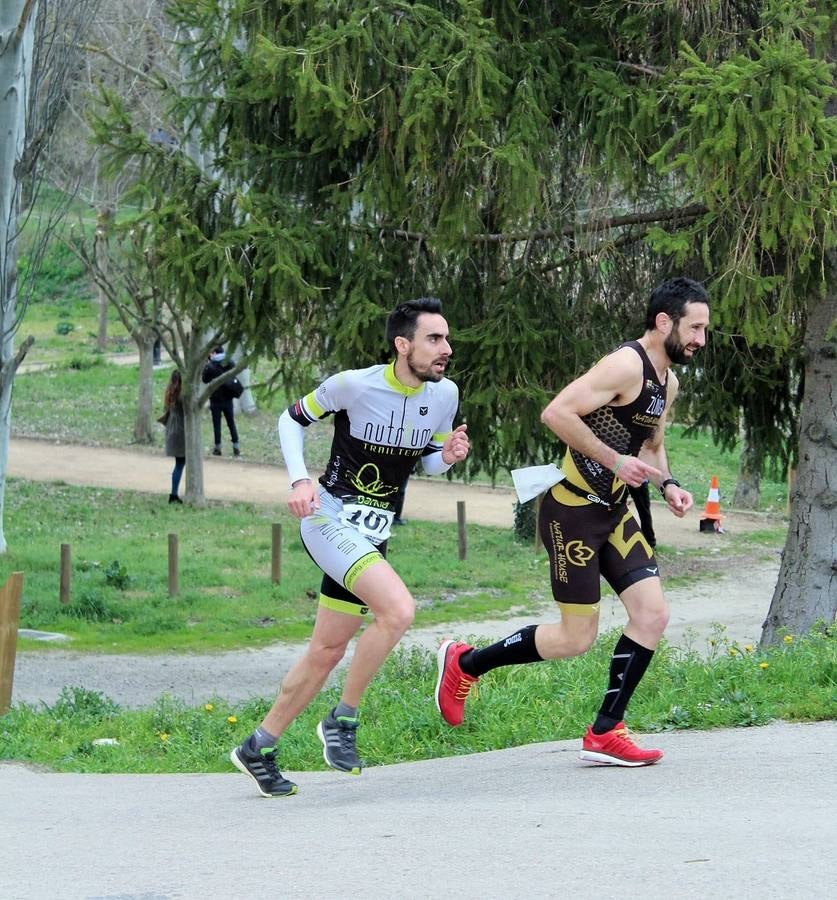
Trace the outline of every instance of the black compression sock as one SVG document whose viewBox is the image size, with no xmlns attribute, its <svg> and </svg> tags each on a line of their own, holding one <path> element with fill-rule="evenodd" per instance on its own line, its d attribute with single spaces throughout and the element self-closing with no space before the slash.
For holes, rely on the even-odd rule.
<svg viewBox="0 0 837 900">
<path fill-rule="evenodd" d="M 491 670 L 502 666 L 543 661 L 535 646 L 535 635 L 536 625 L 531 625 L 523 628 L 502 640 L 485 648 L 472 650 L 462 655 L 458 664 L 467 675 L 479 677 Z"/>
<path fill-rule="evenodd" d="M 623 634 L 618 641 L 613 652 L 610 669 L 608 689 L 596 720 L 591 728 L 595 734 L 602 734 L 610 730 L 623 719 L 625 710 L 630 699 L 646 670 L 653 656 L 654 651 L 642 646 Z"/>
</svg>

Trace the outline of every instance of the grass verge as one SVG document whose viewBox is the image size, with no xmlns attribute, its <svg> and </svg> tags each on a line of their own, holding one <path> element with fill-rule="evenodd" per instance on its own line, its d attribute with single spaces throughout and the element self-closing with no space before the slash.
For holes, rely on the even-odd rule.
<svg viewBox="0 0 837 900">
<path fill-rule="evenodd" d="M 465 725 L 455 730 L 442 725 L 433 699 L 436 672 L 434 655 L 424 650 L 395 651 L 373 683 L 365 699 L 359 747 L 370 766 L 506 748 L 535 742 L 578 738 L 600 702 L 603 679 L 616 634 L 603 635 L 586 655 L 573 659 L 496 670 L 481 680 L 479 698 L 469 699 Z M 260 722 L 271 701 L 267 698 L 232 706 L 209 696 L 203 705 L 193 709 L 164 697 L 148 710 L 124 710 L 104 695 L 70 686 L 53 706 L 17 706 L 0 719 L 0 757 L 44 765 L 59 771 L 148 773 L 229 771 L 228 751 Z M 820 720 L 837 716 L 837 627 L 800 636 L 787 635 L 782 645 L 764 651 L 727 643 L 718 632 L 708 658 L 694 648 L 676 649 L 663 643 L 631 704 L 630 724 L 641 732 L 761 725 L 773 719 Z M 282 769 L 297 770 L 324 769 L 315 724 L 338 699 L 337 688 L 328 689 L 292 725 L 279 745 Z"/>
</svg>

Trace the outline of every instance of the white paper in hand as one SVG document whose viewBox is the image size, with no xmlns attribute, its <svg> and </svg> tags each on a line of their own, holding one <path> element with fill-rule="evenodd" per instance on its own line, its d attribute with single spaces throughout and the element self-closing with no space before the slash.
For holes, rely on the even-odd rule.
<svg viewBox="0 0 837 900">
<path fill-rule="evenodd" d="M 535 466 L 511 470 L 511 474 L 520 503 L 527 502 L 550 488 L 565 478 L 565 474 L 555 464 L 551 463 L 547 465 Z"/>
</svg>

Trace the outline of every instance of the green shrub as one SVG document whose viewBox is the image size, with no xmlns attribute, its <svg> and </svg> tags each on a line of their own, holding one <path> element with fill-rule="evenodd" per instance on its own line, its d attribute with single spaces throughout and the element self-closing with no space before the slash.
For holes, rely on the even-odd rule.
<svg viewBox="0 0 837 900">
<path fill-rule="evenodd" d="M 120 564 L 118 560 L 114 560 L 105 568 L 104 572 L 106 583 L 110 586 L 122 591 L 126 590 L 133 580 L 124 565 Z"/>
<path fill-rule="evenodd" d="M 63 720 L 73 720 L 74 724 L 94 723 L 110 719 L 119 712 L 119 706 L 110 698 L 97 691 L 93 691 L 77 686 L 66 686 L 62 690 L 57 701 L 49 709 L 50 716 L 54 719 Z"/>
<path fill-rule="evenodd" d="M 93 589 L 85 589 L 78 594 L 67 607 L 67 614 L 78 619 L 93 622 L 106 622 L 121 617 L 111 609 L 98 592 Z"/>
<path fill-rule="evenodd" d="M 536 512 L 537 500 L 533 499 L 524 503 L 516 502 L 514 506 L 514 518 L 513 527 L 515 538 L 519 541 L 528 543 L 534 540 L 537 525 L 536 518 Z"/>
<path fill-rule="evenodd" d="M 105 366 L 105 361 L 101 355 L 97 356 L 75 355 L 69 358 L 66 364 L 67 368 L 78 371 L 82 371 L 98 367 Z"/>
</svg>

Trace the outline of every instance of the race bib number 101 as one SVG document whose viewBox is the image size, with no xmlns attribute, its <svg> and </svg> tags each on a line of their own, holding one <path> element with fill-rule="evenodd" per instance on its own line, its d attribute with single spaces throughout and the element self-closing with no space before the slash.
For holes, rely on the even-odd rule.
<svg viewBox="0 0 837 900">
<path fill-rule="evenodd" d="M 344 502 L 341 515 L 341 519 L 344 523 L 353 527 L 362 535 L 375 544 L 381 543 L 389 537 L 395 512 L 374 508 L 357 503 Z"/>
</svg>

